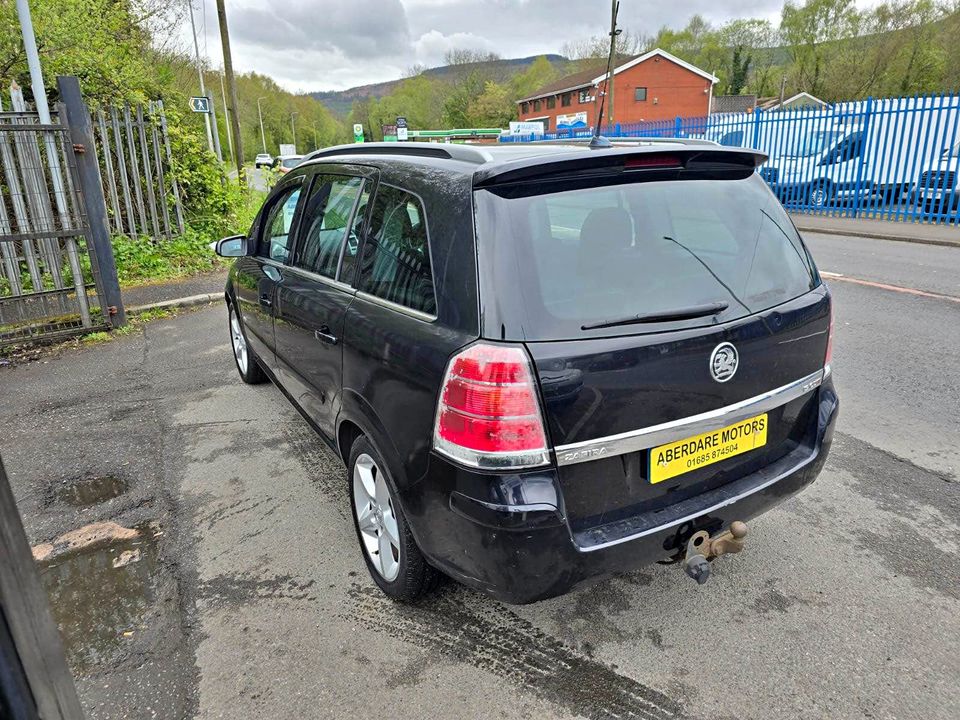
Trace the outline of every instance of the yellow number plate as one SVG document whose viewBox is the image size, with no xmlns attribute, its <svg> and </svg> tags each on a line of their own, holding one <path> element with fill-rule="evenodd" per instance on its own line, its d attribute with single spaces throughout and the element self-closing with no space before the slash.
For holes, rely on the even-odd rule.
<svg viewBox="0 0 960 720">
<path fill-rule="evenodd" d="M 650 482 L 655 484 L 682 474 L 764 446 L 767 440 L 767 414 L 761 414 L 714 431 L 655 447 L 650 450 Z"/>
</svg>

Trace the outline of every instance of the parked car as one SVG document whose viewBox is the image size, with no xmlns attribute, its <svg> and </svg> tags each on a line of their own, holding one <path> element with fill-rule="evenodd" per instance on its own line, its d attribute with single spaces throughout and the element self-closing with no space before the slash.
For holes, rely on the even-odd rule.
<svg viewBox="0 0 960 720">
<path fill-rule="evenodd" d="M 592 150 L 580 144 L 488 147 L 376 144 L 330 147 L 292 170 L 273 190 L 248 234 L 218 241 L 218 254 L 236 258 L 225 289 L 234 359 L 244 383 L 275 382 L 346 465 L 345 494 L 349 495 L 361 552 L 376 584 L 394 599 L 411 600 L 429 591 L 441 573 L 508 602 L 524 603 L 564 593 L 583 580 L 674 559 L 699 583 L 709 577 L 711 559 L 743 548 L 746 522 L 812 483 L 827 458 L 839 405 L 831 374 L 832 300 L 807 249 L 780 204 L 755 171 L 764 155 L 714 144 L 652 143 Z"/>
<path fill-rule="evenodd" d="M 951 148 L 945 148 L 938 160 L 923 168 L 912 197 L 915 204 L 922 205 L 928 213 L 947 213 L 960 209 L 960 141 Z"/>
<path fill-rule="evenodd" d="M 262 167 L 268 167 L 272 166 L 273 162 L 273 158 L 270 154 L 266 153 L 258 153 L 255 158 L 255 168 L 258 169 Z"/>
<path fill-rule="evenodd" d="M 273 162 L 273 167 L 282 175 L 289 173 L 293 168 L 297 167 L 303 159 L 303 155 L 280 155 L 275 158 Z"/>
</svg>

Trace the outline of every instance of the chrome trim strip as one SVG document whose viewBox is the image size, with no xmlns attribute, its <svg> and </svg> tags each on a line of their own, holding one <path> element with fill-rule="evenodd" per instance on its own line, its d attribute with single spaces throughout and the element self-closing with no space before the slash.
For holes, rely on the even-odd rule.
<svg viewBox="0 0 960 720">
<path fill-rule="evenodd" d="M 646 530 L 607 542 L 589 546 L 580 546 L 574 539 L 574 546 L 578 552 L 585 553 L 591 552 L 628 542 L 678 526 L 732 504 L 763 490 L 780 481 L 792 474 L 801 470 L 814 461 L 819 455 L 819 448 L 815 448 L 809 456 L 799 463 L 773 478 L 732 497 L 705 508 L 699 509 L 695 512 L 680 518 Z"/>
<path fill-rule="evenodd" d="M 556 447 L 557 465 L 562 466 L 570 465 L 647 449 L 672 441 L 718 429 L 756 414 L 768 411 L 802 396 L 819 386 L 825 377 L 823 369 L 783 386 L 754 397 L 714 410 L 688 417 L 611 436 Z"/>
<path fill-rule="evenodd" d="M 437 316 L 422 312 L 390 301 L 360 290 L 358 290 L 356 296 L 375 304 L 415 318 L 424 322 L 431 323 L 437 321 Z"/>
</svg>

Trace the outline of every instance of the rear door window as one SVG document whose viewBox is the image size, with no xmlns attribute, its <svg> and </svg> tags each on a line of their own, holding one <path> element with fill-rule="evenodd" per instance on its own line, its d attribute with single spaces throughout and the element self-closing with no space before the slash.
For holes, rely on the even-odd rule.
<svg viewBox="0 0 960 720">
<path fill-rule="evenodd" d="M 788 217 L 758 176 L 742 180 L 695 180 L 642 182 L 548 193 L 484 190 L 477 192 L 478 238 L 482 249 L 495 242 L 494 255 L 514 254 L 512 261 L 497 260 L 497 276 L 488 275 L 481 292 L 497 292 L 503 283 L 516 285 L 521 298 L 516 311 L 523 316 L 523 336 L 531 340 L 573 339 L 590 334 L 589 325 L 641 315 L 665 313 L 724 302 L 728 307 L 715 316 L 688 320 L 660 321 L 612 329 L 600 334 L 653 332 L 725 321 L 764 310 L 810 291 L 818 281 L 812 262 Z"/>
<path fill-rule="evenodd" d="M 310 194 L 304 209 L 304 219 L 301 225 L 301 240 L 294 265 L 298 267 L 331 278 L 336 278 L 343 244 L 348 232 L 354 208 L 361 193 L 363 179 L 358 177 L 327 175 L 316 175 Z"/>
<path fill-rule="evenodd" d="M 367 234 L 363 246 L 360 271 L 359 290 L 419 312 L 435 315 L 436 305 L 429 250 L 427 221 L 422 203 L 418 197 L 401 189 L 380 183 L 374 198 Z"/>
</svg>

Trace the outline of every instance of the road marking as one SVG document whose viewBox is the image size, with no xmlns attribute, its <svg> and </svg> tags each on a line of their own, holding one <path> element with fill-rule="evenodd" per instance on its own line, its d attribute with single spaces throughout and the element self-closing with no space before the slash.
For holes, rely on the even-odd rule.
<svg viewBox="0 0 960 720">
<path fill-rule="evenodd" d="M 960 303 L 960 297 L 938 293 L 935 293 L 911 288 L 848 277 L 840 273 L 836 273 L 827 271 L 820 271 L 821 275 L 832 280 L 836 280 L 896 292 L 935 299 L 945 300 L 956 303 Z"/>
</svg>

